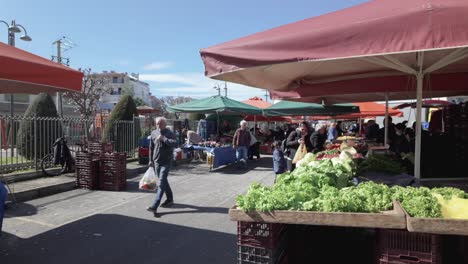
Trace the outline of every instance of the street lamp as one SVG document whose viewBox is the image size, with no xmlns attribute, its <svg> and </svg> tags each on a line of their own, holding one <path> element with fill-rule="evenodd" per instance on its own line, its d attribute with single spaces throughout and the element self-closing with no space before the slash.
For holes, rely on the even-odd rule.
<svg viewBox="0 0 468 264">
<path fill-rule="evenodd" d="M 26 41 L 31 41 L 32 39 L 27 33 L 26 29 L 21 25 L 20 24 L 16 24 L 15 20 L 12 20 L 11 24 L 8 24 L 6 21 L 0 20 L 0 22 L 6 25 L 8 29 L 8 45 L 13 46 L 15 46 L 15 34 L 17 33 L 21 33 L 21 28 L 24 32 L 24 35 L 20 37 L 21 40 Z M 14 109 L 14 95 L 10 93 L 10 112 L 13 123 Z M 11 142 L 12 148 L 11 155 L 13 158 L 13 144 L 14 140 L 13 139 L 15 135 L 14 134 L 14 129 L 12 129 L 12 144 Z"/>
</svg>

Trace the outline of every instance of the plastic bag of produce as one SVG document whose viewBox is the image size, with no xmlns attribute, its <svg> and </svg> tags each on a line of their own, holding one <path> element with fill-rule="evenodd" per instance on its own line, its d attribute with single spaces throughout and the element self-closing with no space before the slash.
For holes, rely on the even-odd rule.
<svg viewBox="0 0 468 264">
<path fill-rule="evenodd" d="M 157 189 L 158 188 L 157 183 L 157 177 L 155 174 L 154 169 L 153 167 L 149 167 L 142 178 L 139 183 L 139 189 L 144 190 L 153 191 Z"/>
<path fill-rule="evenodd" d="M 307 153 L 307 151 L 305 145 L 306 144 L 301 143 L 298 148 L 293 159 L 292 163 L 296 163 L 304 158 Z"/>
</svg>

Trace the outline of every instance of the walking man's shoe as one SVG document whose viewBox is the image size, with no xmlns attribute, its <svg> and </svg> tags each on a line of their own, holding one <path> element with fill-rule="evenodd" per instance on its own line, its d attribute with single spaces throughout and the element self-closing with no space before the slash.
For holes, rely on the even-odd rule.
<svg viewBox="0 0 468 264">
<path fill-rule="evenodd" d="M 161 204 L 161 208 L 162 207 L 168 208 L 173 206 L 174 204 L 173 200 L 167 200 Z"/>
<path fill-rule="evenodd" d="M 154 207 L 150 206 L 149 205 L 146 209 L 146 210 L 151 212 L 155 212 L 156 210 Z"/>
</svg>

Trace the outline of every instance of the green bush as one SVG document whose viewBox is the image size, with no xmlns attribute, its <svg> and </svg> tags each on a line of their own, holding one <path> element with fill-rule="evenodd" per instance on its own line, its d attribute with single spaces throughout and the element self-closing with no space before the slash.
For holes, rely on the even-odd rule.
<svg viewBox="0 0 468 264">
<path fill-rule="evenodd" d="M 115 106 L 110 115 L 109 120 L 104 130 L 102 141 L 107 142 L 112 142 L 114 150 L 118 152 L 126 152 L 130 151 L 129 147 L 132 140 L 137 145 L 137 141 L 141 134 L 141 130 L 139 120 L 135 118 L 135 122 L 133 127 L 135 131 L 132 131 L 129 122 L 124 121 L 134 121 L 134 116 L 138 116 L 136 105 L 132 97 L 128 95 L 123 95 L 120 100 Z"/>
<path fill-rule="evenodd" d="M 19 155 L 31 160 L 35 157 L 40 158 L 51 151 L 54 142 L 58 137 L 63 136 L 61 122 L 58 120 L 49 118 L 58 118 L 56 107 L 51 96 L 46 93 L 40 93 L 28 107 L 25 113 L 25 119 L 21 121 L 18 132 L 17 139 L 17 148 Z M 35 128 L 35 123 L 38 126 Z"/>
</svg>

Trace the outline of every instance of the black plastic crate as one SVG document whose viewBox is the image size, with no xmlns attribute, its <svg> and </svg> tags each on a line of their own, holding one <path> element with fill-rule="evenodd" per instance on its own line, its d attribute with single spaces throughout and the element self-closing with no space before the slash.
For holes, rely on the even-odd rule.
<svg viewBox="0 0 468 264">
<path fill-rule="evenodd" d="M 260 246 L 261 247 L 273 249 L 279 245 L 284 234 L 285 228 L 285 224 L 271 224 L 267 223 L 247 222 L 238 222 L 237 237 L 238 241 L 238 245 Z"/>
<path fill-rule="evenodd" d="M 270 249 L 259 247 L 255 247 L 244 245 L 238 245 L 238 264 L 277 264 L 288 263 L 284 261 L 287 260 L 286 251 L 284 247 L 276 249 Z"/>
<path fill-rule="evenodd" d="M 377 232 L 377 250 L 376 255 L 378 256 L 380 263 L 387 263 L 391 264 L 395 263 L 404 264 L 437 264 L 442 263 L 441 237 L 440 235 L 417 233 L 409 232 L 404 230 L 378 229 Z"/>
</svg>

